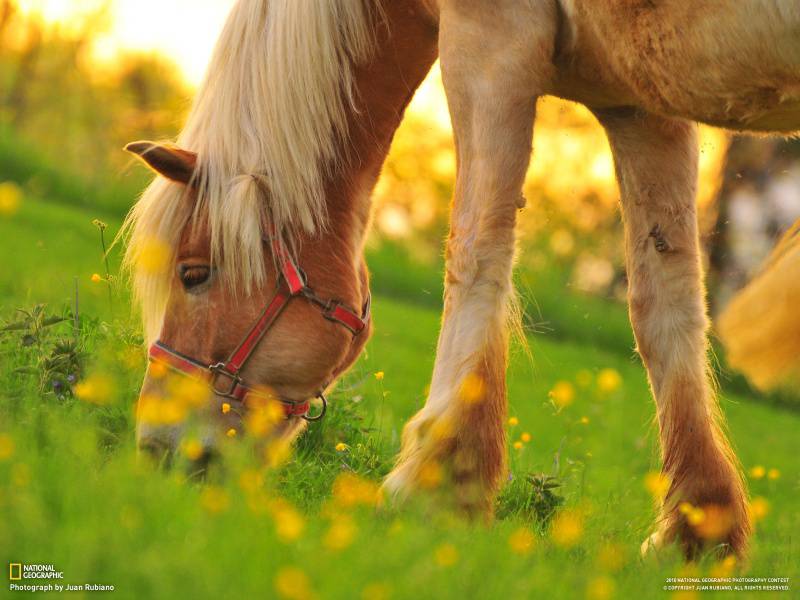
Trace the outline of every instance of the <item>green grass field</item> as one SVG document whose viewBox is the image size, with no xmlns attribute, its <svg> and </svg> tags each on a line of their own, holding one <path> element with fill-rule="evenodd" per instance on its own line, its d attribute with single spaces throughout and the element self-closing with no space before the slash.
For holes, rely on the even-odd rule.
<svg viewBox="0 0 800 600">
<path fill-rule="evenodd" d="M 77 353 L 86 375 L 110 377 L 114 401 L 102 407 L 70 398 L 60 399 L 39 378 L 55 341 L 75 337 L 71 321 L 52 326 L 36 340 L 17 332 L 0 334 L 0 561 L 54 564 L 70 584 L 111 584 L 122 598 L 479 598 L 663 598 L 666 577 L 722 572 L 711 557 L 687 568 L 673 551 L 641 561 L 637 552 L 653 521 L 653 500 L 644 483 L 647 474 L 658 469 L 653 411 L 644 373 L 628 342 L 604 345 L 564 328 L 529 339 L 533 358 L 515 346 L 510 371 L 510 413 L 519 423 L 508 426 L 511 481 L 498 502 L 498 519 L 490 525 L 466 522 L 423 498 L 399 510 L 376 511 L 365 497 L 391 466 L 403 422 L 421 406 L 433 361 L 438 325 L 438 286 L 438 274 L 420 267 L 416 280 L 408 269 L 394 269 L 390 252 L 375 251 L 370 265 L 375 273 L 375 333 L 364 355 L 334 394 L 329 418 L 312 426 L 284 465 L 264 471 L 245 439 L 224 440 L 222 465 L 202 484 L 179 464 L 165 472 L 135 459 L 132 407 L 145 364 L 124 287 L 118 286 L 112 311 L 104 284 L 91 283 L 90 276 L 103 271 L 98 232 L 90 220 L 103 214 L 27 199 L 14 216 L 0 217 L 0 319 L 16 321 L 15 309 L 46 303 L 51 314 L 71 308 L 77 280 L 82 320 Z M 773 469 L 773 477 L 747 478 L 766 515 L 758 522 L 748 575 L 792 578 L 800 561 L 798 546 L 798 414 L 722 389 L 722 403 L 743 467 Z M 533 515 L 526 475 L 541 473 L 558 477 L 563 504 L 549 527 Z M 542 319 L 555 323 L 571 321 L 547 307 L 582 306 L 582 300 L 557 291 L 541 299 Z M 624 310 L 614 305 L 609 312 L 582 310 L 584 329 L 603 332 Z M 559 412 L 548 401 L 548 392 L 561 381 L 575 388 L 574 402 Z M 620 387 L 601 391 L 596 376 L 609 368 L 621 375 Z M 513 448 L 526 431 L 532 439 Z"/>
</svg>

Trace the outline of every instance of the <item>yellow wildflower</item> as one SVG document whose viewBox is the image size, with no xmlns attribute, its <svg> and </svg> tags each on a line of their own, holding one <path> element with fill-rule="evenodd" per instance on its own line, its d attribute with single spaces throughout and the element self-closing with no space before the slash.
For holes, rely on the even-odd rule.
<svg viewBox="0 0 800 600">
<path fill-rule="evenodd" d="M 607 368 L 600 371 L 597 377 L 597 387 L 600 392 L 606 394 L 616 391 L 622 385 L 622 379 L 619 373 L 615 369 Z"/>
<path fill-rule="evenodd" d="M 523 432 L 520 437 L 521 441 L 526 443 L 530 442 L 532 438 L 531 434 L 527 432 Z"/>
<path fill-rule="evenodd" d="M 723 540 L 734 526 L 734 515 L 731 509 L 724 506 L 711 504 L 703 506 L 704 517 L 700 523 L 693 526 L 697 534 L 706 540 L 717 541 Z"/>
<path fill-rule="evenodd" d="M 512 551 L 517 554 L 524 555 L 528 554 L 533 550 L 535 539 L 534 534 L 526 527 L 521 527 L 512 533 L 509 538 L 509 545 Z"/>
<path fill-rule="evenodd" d="M 333 521 L 323 540 L 324 545 L 329 549 L 336 551 L 345 549 L 352 544 L 356 534 L 356 525 L 349 516 L 341 515 Z"/>
<path fill-rule="evenodd" d="M 441 483 L 443 479 L 443 470 L 440 464 L 435 461 L 428 461 L 420 468 L 417 479 L 420 486 L 424 489 L 433 489 L 438 487 Z"/>
<path fill-rule="evenodd" d="M 705 511 L 701 508 L 692 506 L 690 510 L 686 514 L 686 518 L 690 525 L 694 526 L 698 526 L 704 522 L 705 518 Z"/>
<path fill-rule="evenodd" d="M 237 431 L 235 428 L 231 428 L 226 431 L 226 436 L 230 438 L 236 437 L 237 433 Z"/>
<path fill-rule="evenodd" d="M 97 374 L 91 376 L 76 384 L 74 390 L 75 395 L 80 399 L 87 402 L 99 405 L 104 405 L 109 403 L 114 392 L 114 384 L 110 377 L 103 375 Z"/>
<path fill-rule="evenodd" d="M 348 445 L 343 442 L 340 442 L 335 445 L 335 450 L 338 452 L 343 452 L 347 450 L 348 449 Z"/>
<path fill-rule="evenodd" d="M 437 548 L 435 552 L 435 562 L 441 567 L 450 567 L 456 564 L 459 558 L 459 554 L 455 546 L 449 543 L 444 543 Z"/>
<path fill-rule="evenodd" d="M 550 537 L 556 545 L 566 548 L 572 547 L 579 541 L 583 534 L 583 520 L 579 513 L 573 510 L 565 510 L 558 514 L 554 519 L 550 529 Z"/>
<path fill-rule="evenodd" d="M 770 504 L 764 497 L 755 497 L 750 501 L 749 510 L 751 517 L 754 522 L 758 522 L 766 517 L 770 510 Z"/>
<path fill-rule="evenodd" d="M 300 538 L 305 528 L 305 522 L 301 514 L 294 508 L 286 502 L 281 501 L 273 504 L 273 517 L 278 537 L 283 541 L 288 543 L 296 540 Z"/>
<path fill-rule="evenodd" d="M 460 386 L 458 394 L 459 398 L 466 404 L 473 404 L 483 401 L 485 394 L 485 382 L 477 373 L 470 372 L 463 380 Z"/>
<path fill-rule="evenodd" d="M 179 376 L 175 376 L 168 379 L 166 387 L 168 399 L 184 408 L 199 408 L 205 405 L 209 398 L 210 394 L 210 390 L 206 384 L 190 377 Z"/>
<path fill-rule="evenodd" d="M 256 403 L 249 403 L 249 409 L 245 421 L 248 433 L 255 437 L 264 437 L 270 433 L 285 417 L 285 413 L 280 403 L 274 400 L 267 400 Z"/>
<path fill-rule="evenodd" d="M 613 597 L 616 587 L 613 579 L 607 576 L 598 576 L 589 581 L 586 591 L 586 595 L 589 600 L 607 600 Z"/>
<path fill-rule="evenodd" d="M 266 445 L 264 452 L 264 456 L 267 466 L 272 467 L 277 467 L 285 463 L 289 459 L 291 447 L 286 440 L 276 440 Z"/>
<path fill-rule="evenodd" d="M 590 419 L 586 416 L 582 416 L 580 419 L 580 423 L 584 425 L 588 425 L 590 421 Z"/>
<path fill-rule="evenodd" d="M 523 447 L 523 443 L 520 441 L 516 441 L 515 443 L 514 441 L 513 447 L 518 450 L 522 449 Z"/>
<path fill-rule="evenodd" d="M 729 555 L 722 560 L 714 564 L 710 570 L 709 575 L 716 578 L 726 578 L 731 576 L 736 566 L 736 559 L 734 555 Z"/>
<path fill-rule="evenodd" d="M 228 494 L 225 490 L 216 486 L 208 486 L 203 491 L 201 495 L 201 504 L 206 510 L 212 513 L 219 513 L 224 511 L 228 508 L 230 501 Z"/>
<path fill-rule="evenodd" d="M 767 474 L 768 479 L 772 480 L 776 480 L 780 478 L 780 472 L 779 470 L 775 468 L 770 468 Z"/>
<path fill-rule="evenodd" d="M 278 572 L 274 581 L 274 587 L 279 597 L 285 600 L 310 600 L 316 596 L 312 590 L 311 583 L 307 575 L 300 569 L 296 567 L 283 567 Z"/>
<path fill-rule="evenodd" d="M 374 373 L 374 376 L 376 380 L 381 381 L 383 380 L 385 375 L 383 371 L 378 371 Z"/>
<path fill-rule="evenodd" d="M 168 368 L 165 364 L 158 362 L 151 362 L 148 367 L 148 375 L 154 379 L 162 379 L 166 377 L 169 372 Z"/>
<path fill-rule="evenodd" d="M 183 442 L 182 447 L 184 453 L 186 457 L 190 460 L 195 461 L 199 459 L 203 454 L 203 445 L 198 441 L 194 439 L 190 439 Z"/>
<path fill-rule="evenodd" d="M 183 421 L 186 417 L 186 407 L 172 400 L 165 400 L 159 397 L 151 395 L 145 395 L 140 398 L 137 404 L 137 417 L 139 421 L 152 425 L 174 425 Z"/>
<path fill-rule="evenodd" d="M 508 420 L 508 425 L 513 427 L 519 424 L 519 421 L 517 417 L 510 417 Z"/>
<path fill-rule="evenodd" d="M 567 381 L 558 381 L 549 393 L 549 396 L 557 408 L 561 409 L 573 403 L 575 396 L 575 390 L 573 385 Z"/>
<path fill-rule="evenodd" d="M 17 212 L 21 203 L 22 197 L 22 192 L 19 186 L 13 182 L 8 181 L 6 182 L 0 183 L 0 215 L 5 216 L 11 216 Z"/>
<path fill-rule="evenodd" d="M 9 435 L 5 434 L 0 434 L 0 461 L 4 461 L 9 459 L 14 454 L 15 446 L 13 439 Z"/>
<path fill-rule="evenodd" d="M 231 407 L 230 403 L 224 402 L 221 407 L 221 411 L 223 414 L 227 414 L 231 411 Z"/>
<path fill-rule="evenodd" d="M 139 271 L 146 274 L 155 275 L 163 273 L 168 269 L 172 254 L 170 246 L 162 240 L 155 238 L 150 238 L 143 243 L 137 255 L 136 266 Z"/>
<path fill-rule="evenodd" d="M 760 465 L 756 465 L 750 469 L 749 473 L 752 478 L 758 480 L 764 477 L 766 473 L 766 469 Z"/>
<path fill-rule="evenodd" d="M 333 498 L 338 505 L 344 507 L 350 507 L 358 505 L 373 505 L 378 499 L 379 488 L 375 483 L 359 476 L 351 472 L 342 472 L 336 479 L 333 484 L 332 489 Z"/>
<path fill-rule="evenodd" d="M 94 283 L 99 283 L 103 281 L 104 279 L 99 274 L 95 273 L 91 275 L 91 281 Z"/>
<path fill-rule="evenodd" d="M 651 471 L 645 476 L 644 483 L 645 487 L 656 500 L 661 501 L 666 497 L 671 485 L 671 481 L 668 475 L 661 472 Z"/>
<path fill-rule="evenodd" d="M 688 502 L 684 501 L 685 502 L 681 502 L 678 506 L 678 509 L 681 514 L 688 515 L 691 511 L 693 508 L 692 504 Z"/>
</svg>

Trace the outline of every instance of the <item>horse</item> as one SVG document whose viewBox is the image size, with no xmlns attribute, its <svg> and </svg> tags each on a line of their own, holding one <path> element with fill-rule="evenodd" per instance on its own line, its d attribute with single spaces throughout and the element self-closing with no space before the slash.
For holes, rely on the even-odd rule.
<svg viewBox="0 0 800 600">
<path fill-rule="evenodd" d="M 740 131 L 791 133 L 800 127 L 800 6 L 778 0 L 538 0 L 530 3 L 517 0 L 240 0 L 232 9 L 185 127 L 175 143 L 136 142 L 128 147 L 159 174 L 129 214 L 127 256 L 152 349 L 138 405 L 164 393 L 163 367 L 199 380 L 213 390 L 206 407 L 213 432 L 240 428 L 242 415 L 270 398 L 281 419 L 272 435 L 293 440 L 311 419 L 309 398 L 318 397 L 357 359 L 371 330 L 368 272 L 362 255 L 373 189 L 405 107 L 438 56 L 453 125 L 457 170 L 446 256 L 444 307 L 430 389 L 425 405 L 404 427 L 398 460 L 382 486 L 397 501 L 425 491 L 421 481 L 430 465 L 440 466 L 452 505 L 472 516 L 491 515 L 493 500 L 505 476 L 506 370 L 516 215 L 525 202 L 520 192 L 530 158 L 537 99 L 548 94 L 586 105 L 606 130 L 614 157 L 624 223 L 630 321 L 655 401 L 664 478 L 669 484 L 644 553 L 676 542 L 689 560 L 712 545 L 723 553 L 746 557 L 751 528 L 742 473 L 726 435 L 708 363 L 707 316 L 695 202 L 698 154 L 697 121 Z M 174 449 L 181 437 L 180 425 L 139 421 L 137 437 L 141 447 Z M 717 520 L 711 532 L 689 522 L 687 508 L 698 507 Z M 164 255 L 167 269 L 140 269 L 154 243 Z"/>
</svg>

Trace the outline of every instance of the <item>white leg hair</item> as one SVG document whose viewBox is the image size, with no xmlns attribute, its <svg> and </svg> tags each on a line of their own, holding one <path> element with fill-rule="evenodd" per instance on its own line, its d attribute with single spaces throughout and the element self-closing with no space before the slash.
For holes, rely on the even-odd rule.
<svg viewBox="0 0 800 600">
<path fill-rule="evenodd" d="M 598 113 L 611 141 L 621 193 L 625 231 L 630 315 L 639 353 L 646 367 L 656 403 L 665 476 L 671 484 L 662 506 L 656 533 L 649 540 L 657 544 L 679 541 L 688 557 L 693 557 L 704 544 L 727 543 L 729 549 L 741 554 L 745 551 L 749 527 L 744 489 L 733 453 L 724 433 L 708 366 L 707 317 L 695 203 L 698 154 L 696 125 L 682 120 L 662 118 L 627 109 Z M 682 502 L 705 509 L 706 520 L 717 519 L 715 527 L 692 527 L 679 509 Z"/>
<path fill-rule="evenodd" d="M 556 18 L 554 7 L 502 0 L 491 4 L 466 0 L 443 1 L 440 22 L 440 53 L 444 83 L 452 116 L 458 160 L 458 171 L 447 251 L 445 306 L 430 394 L 424 408 L 406 425 L 399 462 L 384 484 L 389 493 L 403 497 L 418 487 L 426 487 L 426 469 L 442 470 L 442 484 L 453 486 L 456 504 L 470 511 L 491 512 L 493 498 L 505 471 L 505 376 L 507 345 L 507 311 L 512 292 L 511 274 L 514 250 L 516 212 L 522 206 L 521 189 L 530 154 L 535 103 L 550 77 Z"/>
</svg>

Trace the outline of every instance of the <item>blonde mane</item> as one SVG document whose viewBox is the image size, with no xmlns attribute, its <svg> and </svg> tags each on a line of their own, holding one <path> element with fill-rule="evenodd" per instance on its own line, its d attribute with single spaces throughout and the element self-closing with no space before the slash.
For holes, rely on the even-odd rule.
<svg viewBox="0 0 800 600">
<path fill-rule="evenodd" d="M 355 109 L 353 66 L 369 59 L 374 45 L 373 0 L 241 0 L 234 6 L 220 37 L 178 145 L 198 154 L 198 172 L 195 183 L 199 192 L 193 215 L 207 215 L 211 234 L 212 261 L 220 265 L 224 256 L 224 277 L 228 286 L 249 288 L 263 282 L 265 271 L 261 235 L 264 222 L 292 235 L 303 230 L 311 235 L 326 225 L 325 183 L 346 157 L 341 154 L 348 135 L 348 111 Z M 185 187 L 157 178 L 146 190 L 125 221 L 124 231 L 130 233 L 125 263 L 133 268 L 135 293 L 142 307 L 146 333 L 150 340 L 159 334 L 169 292 L 170 278 L 181 231 L 192 216 L 190 204 L 182 201 Z M 168 267 L 157 273 L 136 268 L 155 242 L 168 255 Z"/>
</svg>

